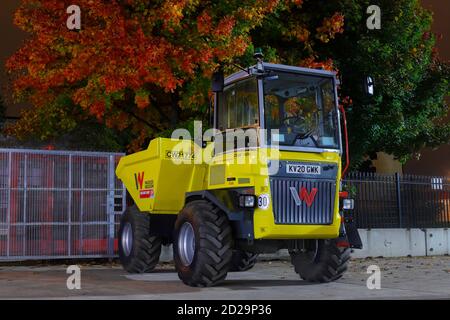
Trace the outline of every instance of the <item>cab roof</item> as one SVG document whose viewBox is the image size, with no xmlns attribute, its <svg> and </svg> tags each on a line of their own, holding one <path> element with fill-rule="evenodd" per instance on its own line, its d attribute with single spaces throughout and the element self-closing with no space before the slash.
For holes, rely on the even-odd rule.
<svg viewBox="0 0 450 320">
<path fill-rule="evenodd" d="M 300 67 L 293 66 L 280 64 L 275 64 L 263 62 L 264 69 L 269 70 L 289 72 L 304 74 L 308 74 L 313 75 L 325 77 L 336 77 L 336 72 L 319 69 L 315 69 Z M 244 71 L 240 71 L 233 74 L 225 78 L 225 85 L 229 84 L 238 80 L 240 80 L 257 74 L 256 69 L 256 65 L 255 65 L 248 68 L 249 72 Z"/>
</svg>

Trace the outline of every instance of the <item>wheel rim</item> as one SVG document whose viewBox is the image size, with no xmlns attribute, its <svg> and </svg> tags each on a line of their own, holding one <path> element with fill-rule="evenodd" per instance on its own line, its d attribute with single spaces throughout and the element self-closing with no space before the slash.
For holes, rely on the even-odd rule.
<svg viewBox="0 0 450 320">
<path fill-rule="evenodd" d="M 122 233 L 121 242 L 124 254 L 127 256 L 129 256 L 131 252 L 133 243 L 133 233 L 131 224 L 129 222 L 124 225 Z"/>
<path fill-rule="evenodd" d="M 179 256 L 181 261 L 184 266 L 189 266 L 192 262 L 194 257 L 195 249 L 195 234 L 192 226 L 189 222 L 185 222 L 181 227 L 179 234 L 178 241 L 178 250 Z"/>
</svg>

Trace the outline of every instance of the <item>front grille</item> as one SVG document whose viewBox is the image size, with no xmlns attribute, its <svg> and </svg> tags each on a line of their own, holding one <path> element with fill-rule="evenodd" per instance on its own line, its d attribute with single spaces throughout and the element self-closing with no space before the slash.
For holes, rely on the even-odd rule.
<svg viewBox="0 0 450 320">
<path fill-rule="evenodd" d="M 315 179 L 305 179 L 282 177 L 270 177 L 270 183 L 275 221 L 276 224 L 332 224 L 334 209 L 336 186 L 335 180 Z M 314 188 L 317 188 L 314 198 L 312 197 Z M 298 196 L 297 200 L 293 194 L 294 189 Z M 303 192 L 303 198 L 300 194 L 303 187 L 306 191 Z"/>
</svg>

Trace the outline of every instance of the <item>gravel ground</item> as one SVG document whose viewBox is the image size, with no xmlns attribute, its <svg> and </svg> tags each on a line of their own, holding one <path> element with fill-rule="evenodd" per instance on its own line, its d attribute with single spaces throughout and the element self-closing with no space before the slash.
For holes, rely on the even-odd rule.
<svg viewBox="0 0 450 320">
<path fill-rule="evenodd" d="M 214 288 L 193 288 L 185 286 L 179 280 L 172 264 L 166 263 L 159 265 L 155 271 L 147 274 L 132 275 L 125 273 L 116 261 L 110 262 L 104 261 L 100 264 L 93 262 L 78 263 L 81 269 L 81 290 L 68 290 L 66 284 L 68 275 L 66 272 L 67 264 L 36 264 L 28 267 L 22 263 L 14 265 L 0 265 L 0 299 L 156 299 L 181 299 L 185 300 L 198 299 L 262 299 L 266 300 L 281 299 L 450 299 L 450 256 L 435 256 L 432 257 L 352 259 L 348 272 L 336 282 L 325 284 L 311 284 L 299 279 L 289 261 L 261 261 L 250 271 L 238 273 L 230 273 L 224 283 Z M 378 266 L 381 272 L 381 289 L 369 290 L 366 285 L 368 277 L 367 268 L 372 265 Z"/>
</svg>

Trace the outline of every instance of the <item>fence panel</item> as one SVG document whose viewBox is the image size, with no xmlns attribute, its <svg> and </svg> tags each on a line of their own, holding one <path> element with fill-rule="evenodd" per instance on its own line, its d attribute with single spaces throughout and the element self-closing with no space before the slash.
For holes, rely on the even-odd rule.
<svg viewBox="0 0 450 320">
<path fill-rule="evenodd" d="M 114 153 L 0 149 L 0 260 L 10 260 L 87 257 L 113 257 L 117 251 L 116 231 L 118 227 L 116 216 L 121 214 L 124 207 L 126 191 L 123 185 L 115 176 L 114 171 L 122 154 Z"/>
<path fill-rule="evenodd" d="M 445 227 L 450 227 L 450 182 L 448 178 L 440 177 L 419 176 L 411 175 L 404 175 L 401 180 L 402 210 L 405 214 L 405 218 L 406 226 L 411 228 L 416 227 L 426 228 Z"/>
<path fill-rule="evenodd" d="M 357 226 L 361 228 L 431 228 L 436 227 L 443 228 L 450 227 L 450 178 L 409 175 L 389 175 L 370 173 L 350 173 L 346 178 L 344 183 L 355 190 L 355 214 Z"/>
</svg>

